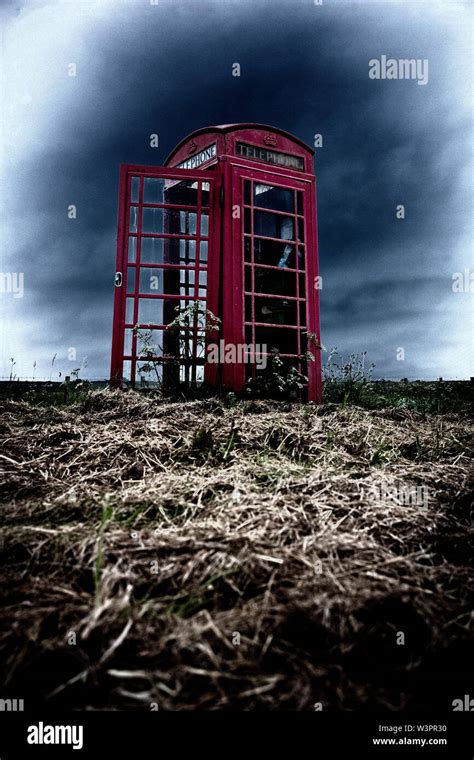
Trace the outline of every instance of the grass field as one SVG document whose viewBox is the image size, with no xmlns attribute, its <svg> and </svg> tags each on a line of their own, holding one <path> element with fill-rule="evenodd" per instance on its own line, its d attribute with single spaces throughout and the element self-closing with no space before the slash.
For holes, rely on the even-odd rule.
<svg viewBox="0 0 474 760">
<path fill-rule="evenodd" d="M 336 386 L 327 389 L 326 403 L 318 407 L 274 401 L 209 398 L 183 402 L 132 392 L 76 390 L 66 400 L 62 391 L 31 390 L 26 397 L 8 391 L 2 401 L 2 610 L 0 626 L 2 693 L 53 706 L 100 709 L 375 710 L 451 710 L 452 700 L 468 692 L 472 680 L 473 538 L 469 475 L 472 435 L 468 404 L 469 384 L 371 383 L 350 393 Z"/>
</svg>

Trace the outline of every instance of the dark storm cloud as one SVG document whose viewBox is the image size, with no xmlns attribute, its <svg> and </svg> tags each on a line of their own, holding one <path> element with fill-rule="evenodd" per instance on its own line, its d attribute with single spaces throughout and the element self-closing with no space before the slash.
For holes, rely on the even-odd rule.
<svg viewBox="0 0 474 760">
<path fill-rule="evenodd" d="M 62 55 L 61 66 L 75 60 L 79 76 L 70 79 L 54 69 L 42 109 L 52 109 L 48 129 L 31 151 L 11 167 L 16 191 L 8 197 L 8 215 L 32 234 L 15 236 L 12 269 L 25 272 L 25 298 L 13 304 L 16 320 L 22 322 L 32 345 L 26 364 L 37 354 L 65 356 L 68 346 L 77 346 L 79 356 L 87 355 L 90 376 L 107 376 L 111 333 L 118 168 L 120 163 L 162 164 L 172 147 L 189 132 L 204 125 L 233 122 L 262 122 L 286 129 L 312 145 L 315 133 L 323 134 L 324 146 L 316 151 L 320 260 L 322 279 L 322 343 L 348 351 L 366 350 L 384 374 L 425 376 L 433 373 L 427 367 L 443 365 L 440 374 L 456 376 L 455 352 L 436 359 L 436 347 L 425 338 L 432 331 L 441 335 L 463 318 L 453 311 L 440 314 L 432 306 L 450 298 L 451 273 L 464 265 L 458 246 L 466 227 L 467 198 L 462 182 L 468 134 L 466 114 L 455 96 L 462 74 L 450 55 L 453 43 L 443 20 L 435 14 L 410 12 L 402 5 L 313 4 L 309 2 L 160 2 L 155 8 L 138 2 L 109 4 L 98 21 L 87 26 Z M 376 81 L 368 79 L 368 60 L 382 56 L 429 59 L 429 85 L 421 86 L 414 81 Z M 395 358 L 396 347 L 403 345 L 414 359 L 401 370 Z M 77 220 L 68 220 L 66 211 L 69 204 L 77 205 Z M 149 147 L 149 134 L 159 133 L 159 150 Z M 406 219 L 395 219 L 395 206 L 405 204 Z M 231 77 L 232 63 L 241 63 L 241 77 Z"/>
</svg>

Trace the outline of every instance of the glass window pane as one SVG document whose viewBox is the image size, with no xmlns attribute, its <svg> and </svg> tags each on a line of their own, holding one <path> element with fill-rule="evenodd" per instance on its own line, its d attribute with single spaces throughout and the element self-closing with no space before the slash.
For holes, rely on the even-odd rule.
<svg viewBox="0 0 474 760">
<path fill-rule="evenodd" d="M 249 264 L 252 260 L 251 255 L 251 238 L 249 237 L 244 237 L 244 256 L 245 262 L 249 262 Z"/>
<path fill-rule="evenodd" d="M 261 236 L 279 238 L 285 240 L 294 240 L 294 229 L 293 218 L 261 211 L 254 211 L 254 233 Z"/>
<path fill-rule="evenodd" d="M 268 353 L 272 350 L 277 350 L 281 353 L 297 355 L 298 351 L 297 334 L 297 330 L 281 328 L 261 327 L 256 326 L 255 329 L 255 343 L 267 346 Z"/>
<path fill-rule="evenodd" d="M 298 241 L 304 242 L 304 220 L 302 219 L 298 219 Z"/>
<path fill-rule="evenodd" d="M 247 233 L 251 233 L 251 210 L 246 208 L 244 210 L 244 232 Z"/>
<path fill-rule="evenodd" d="M 135 291 L 135 267 L 128 267 L 127 276 L 127 285 L 126 292 L 129 293 L 134 293 Z"/>
<path fill-rule="evenodd" d="M 179 293 L 180 295 L 189 296 L 194 295 L 195 287 L 195 271 L 186 269 L 184 270 L 180 270 L 179 275 L 180 273 L 180 288 Z"/>
<path fill-rule="evenodd" d="M 196 259 L 196 240 L 181 239 L 179 240 L 169 240 L 170 258 L 169 263 L 178 263 L 183 265 L 194 264 Z M 177 259 L 175 261 L 174 254 L 179 254 Z"/>
<path fill-rule="evenodd" d="M 136 206 L 131 206 L 130 209 L 130 215 L 129 230 L 132 232 L 137 232 L 138 220 L 138 207 Z"/>
<path fill-rule="evenodd" d="M 128 261 L 131 262 L 135 262 L 136 260 L 136 256 L 137 238 L 132 236 L 129 236 L 128 249 Z"/>
<path fill-rule="evenodd" d="M 170 234 L 178 234 L 195 235 L 197 218 L 196 212 L 178 209 L 168 209 L 164 211 L 164 225 L 163 232 Z"/>
<path fill-rule="evenodd" d="M 181 181 L 171 180 L 164 180 L 167 184 L 164 194 L 164 203 L 191 206 L 196 206 L 197 204 L 198 182 L 194 180 L 185 180 Z"/>
<path fill-rule="evenodd" d="M 294 191 L 287 189 L 259 183 L 255 182 L 254 187 L 253 201 L 255 206 L 292 213 L 294 213 Z"/>
<path fill-rule="evenodd" d="M 277 295 L 281 295 L 296 296 L 296 274 L 292 272 L 281 272 L 277 270 L 265 269 L 259 267 L 255 267 L 255 291 L 261 293 L 265 293 Z"/>
<path fill-rule="evenodd" d="M 186 180 L 180 181 L 169 179 L 144 177 L 144 187 L 143 202 L 157 204 L 172 204 L 190 206 L 197 206 L 197 200 L 198 182 L 194 180 Z M 209 205 L 209 197 L 210 183 L 202 182 L 202 205 Z"/>
<path fill-rule="evenodd" d="M 145 298 L 147 299 L 139 299 L 138 316 L 138 323 L 146 325 L 151 324 L 161 325 L 162 324 L 167 324 L 163 322 L 163 299 Z"/>
<path fill-rule="evenodd" d="M 123 350 L 124 355 L 132 355 L 132 347 L 133 333 L 133 329 L 124 329 L 124 352 Z"/>
<path fill-rule="evenodd" d="M 167 241 L 162 238 L 155 238 L 142 238 L 141 241 L 140 258 L 142 263 L 164 263 L 164 245 Z"/>
<path fill-rule="evenodd" d="M 279 298 L 275 299 L 268 299 L 255 297 L 255 322 L 259 322 L 273 324 L 297 325 L 297 301 L 284 300 Z"/>
<path fill-rule="evenodd" d="M 189 307 L 190 312 L 191 312 L 187 320 L 188 326 L 192 326 L 194 325 L 198 328 L 204 330 L 205 328 L 205 314 L 203 313 L 205 308 L 205 304 L 201 304 L 201 309 L 196 313 L 192 310 L 195 309 L 196 301 L 192 300 L 182 301 L 180 303 L 181 308 L 185 307 Z"/>
<path fill-rule="evenodd" d="M 177 238 L 150 238 L 146 237 L 141 239 L 141 263 L 153 263 L 160 264 L 164 263 L 179 264 L 187 264 L 195 262 L 196 248 L 196 241 L 192 240 Z"/>
<path fill-rule="evenodd" d="M 208 214 L 202 214 L 201 217 L 201 235 L 204 236 L 208 236 L 209 232 L 209 218 Z"/>
<path fill-rule="evenodd" d="M 180 271 L 180 283 L 186 283 L 193 284 L 194 286 L 195 278 L 195 270 L 193 269 L 183 269 L 181 270 Z"/>
<path fill-rule="evenodd" d="M 299 215 L 303 215 L 303 194 L 301 191 L 297 191 L 297 212 Z"/>
<path fill-rule="evenodd" d="M 252 318 L 252 300 L 253 300 L 252 296 L 246 296 L 245 299 L 245 321 L 250 322 L 254 321 Z"/>
<path fill-rule="evenodd" d="M 245 265 L 245 290 L 249 292 L 253 290 L 252 283 L 252 267 L 247 265 L 246 267 Z"/>
<path fill-rule="evenodd" d="M 298 269 L 305 269 L 305 247 L 303 246 L 298 246 Z"/>
<path fill-rule="evenodd" d="M 163 293 L 163 269 L 145 267 L 140 269 L 140 279 L 139 288 L 140 294 L 148 294 L 155 295 Z"/>
<path fill-rule="evenodd" d="M 164 209 L 158 208 L 143 207 L 142 212 L 142 231 L 148 233 L 160 233 L 164 231 Z"/>
<path fill-rule="evenodd" d="M 202 206 L 209 206 L 210 182 L 203 182 L 202 185 L 201 198 L 201 202 Z"/>
<path fill-rule="evenodd" d="M 137 355 L 143 358 L 163 355 L 163 330 L 143 328 L 140 328 L 136 331 L 137 335 L 137 342 L 136 347 Z"/>
<path fill-rule="evenodd" d="M 134 323 L 134 305 L 135 299 L 133 298 L 127 297 L 126 302 L 126 306 L 125 323 L 133 325 Z"/>
<path fill-rule="evenodd" d="M 177 209 L 168 209 L 149 207 L 143 207 L 142 218 L 142 231 L 145 233 L 156 233 L 177 234 L 196 235 L 197 227 L 197 212 Z M 207 215 L 203 215 L 202 228 L 202 234 L 207 235 L 208 223 L 208 219 Z"/>
<path fill-rule="evenodd" d="M 163 379 L 163 362 L 143 361 L 138 361 L 136 367 L 136 383 L 146 388 L 161 387 Z"/>
<path fill-rule="evenodd" d="M 180 227 L 179 232 L 185 234 L 191 235 L 195 235 L 197 230 L 197 215 L 195 212 L 185 211 L 180 211 Z"/>
<path fill-rule="evenodd" d="M 249 180 L 244 180 L 244 204 L 246 205 L 250 205 L 250 184 L 251 184 Z"/>
<path fill-rule="evenodd" d="M 203 264 L 207 263 L 208 257 L 208 241 L 201 241 L 200 244 L 200 263 Z M 191 242 L 195 242 L 193 241 L 188 241 Z"/>
<path fill-rule="evenodd" d="M 306 326 L 306 301 L 301 301 L 300 304 L 300 325 L 302 326 Z"/>
<path fill-rule="evenodd" d="M 152 178 L 144 177 L 144 190 L 143 203 L 166 203 L 164 194 L 165 188 L 165 179 Z"/>
<path fill-rule="evenodd" d="M 300 273 L 299 278 L 299 297 L 304 298 L 306 297 L 305 286 L 305 275 Z"/>
<path fill-rule="evenodd" d="M 139 199 L 139 177 L 135 176 L 131 178 L 131 185 L 130 198 L 131 202 L 133 202 L 138 203 Z"/>
<path fill-rule="evenodd" d="M 174 321 L 177 316 L 177 311 L 180 307 L 180 302 L 175 299 L 165 299 L 162 301 L 163 305 L 163 324 L 168 325 Z M 167 333 L 165 332 L 164 340 L 165 344 L 165 351 L 166 349 Z"/>
<path fill-rule="evenodd" d="M 256 264 L 261 264 L 283 268 L 295 268 L 295 247 L 293 244 L 256 238 L 254 240 L 254 260 Z"/>
<path fill-rule="evenodd" d="M 194 270 L 174 269 L 164 269 L 142 268 L 140 275 L 140 294 L 171 295 L 194 295 L 195 274 Z"/>
<path fill-rule="evenodd" d="M 197 358 L 205 358 L 205 352 L 206 338 L 204 332 L 197 332 L 196 337 L 194 341 L 194 346 L 195 354 Z"/>
</svg>

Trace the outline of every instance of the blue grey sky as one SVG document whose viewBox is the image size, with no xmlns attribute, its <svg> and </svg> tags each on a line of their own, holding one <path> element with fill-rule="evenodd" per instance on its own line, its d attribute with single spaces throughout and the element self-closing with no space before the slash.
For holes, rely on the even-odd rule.
<svg viewBox="0 0 474 760">
<path fill-rule="evenodd" d="M 2 5 L 3 53 L 1 223 L 3 273 L 23 273 L 23 295 L 1 292 L 0 377 L 8 376 L 11 356 L 18 376 L 56 377 L 82 365 L 82 377 L 107 378 L 110 359 L 119 163 L 162 164 L 173 146 L 192 130 L 208 125 L 236 122 L 259 122 L 286 129 L 312 146 L 315 134 L 322 134 L 323 146 L 316 148 L 321 292 L 322 344 L 329 350 L 335 346 L 343 353 L 366 351 L 378 378 L 464 378 L 474 374 L 471 363 L 473 316 L 469 279 L 472 269 L 472 78 L 472 5 L 468 2 L 366 2 L 295 0 L 125 0 L 12 0 Z M 387 58 L 428 60 L 428 82 L 420 85 L 415 79 L 370 79 L 369 60 Z M 151 133 L 159 134 L 159 148 L 149 147 Z M 67 218 L 70 204 L 77 206 L 77 220 Z M 232 76 L 232 65 L 239 62 L 242 76 Z M 396 208 L 405 206 L 405 219 L 397 219 Z M 70 63 L 76 64 L 76 76 L 67 76 Z M 67 359 L 72 347 L 77 358 Z"/>
</svg>

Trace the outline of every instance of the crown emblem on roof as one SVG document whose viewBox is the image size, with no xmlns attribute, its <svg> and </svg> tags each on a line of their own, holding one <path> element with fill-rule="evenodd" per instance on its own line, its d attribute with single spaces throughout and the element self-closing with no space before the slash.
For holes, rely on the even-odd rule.
<svg viewBox="0 0 474 760">
<path fill-rule="evenodd" d="M 263 138 L 266 145 L 275 146 L 277 143 L 277 139 L 275 135 L 268 133 Z"/>
<path fill-rule="evenodd" d="M 191 153 L 195 152 L 195 151 L 197 148 L 197 144 L 193 139 L 189 145 L 188 152 Z"/>
</svg>

